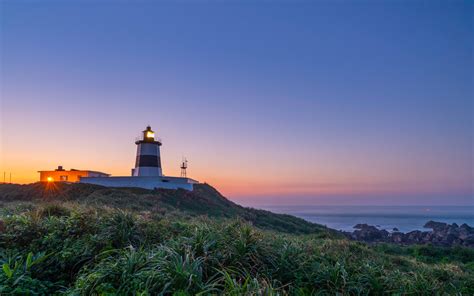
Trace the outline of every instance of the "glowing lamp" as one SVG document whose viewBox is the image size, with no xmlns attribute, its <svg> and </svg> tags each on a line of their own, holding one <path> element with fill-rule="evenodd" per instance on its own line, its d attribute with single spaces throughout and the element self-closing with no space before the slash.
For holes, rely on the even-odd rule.
<svg viewBox="0 0 474 296">
<path fill-rule="evenodd" d="M 154 139 L 154 132 L 150 131 L 147 131 L 146 136 L 147 138 L 151 138 Z"/>
</svg>

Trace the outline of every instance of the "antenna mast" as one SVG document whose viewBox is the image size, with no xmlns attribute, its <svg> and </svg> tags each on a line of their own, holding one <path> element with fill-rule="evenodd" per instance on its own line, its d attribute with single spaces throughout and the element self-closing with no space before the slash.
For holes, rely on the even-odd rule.
<svg viewBox="0 0 474 296">
<path fill-rule="evenodd" d="M 184 158 L 183 159 L 180 169 L 181 167 L 181 177 L 186 178 L 187 176 L 186 170 L 187 168 L 187 160 L 188 159 Z"/>
</svg>

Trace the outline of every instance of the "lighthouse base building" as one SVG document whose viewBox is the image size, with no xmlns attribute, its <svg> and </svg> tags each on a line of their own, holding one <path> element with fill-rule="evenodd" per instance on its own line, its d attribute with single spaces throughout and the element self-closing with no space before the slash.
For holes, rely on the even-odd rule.
<svg viewBox="0 0 474 296">
<path fill-rule="evenodd" d="M 149 189 L 155 189 L 159 188 L 168 189 L 178 189 L 193 190 L 193 184 L 198 184 L 199 182 L 190 178 L 165 176 L 162 173 L 160 152 L 161 140 L 155 138 L 155 134 L 149 125 L 142 133 L 135 143 L 137 146 L 137 153 L 135 165 L 131 172 L 131 176 L 118 176 L 114 177 L 104 173 L 91 171 L 80 171 L 76 170 L 66 171 L 61 168 L 61 171 L 40 171 L 40 181 L 51 182 L 77 182 L 112 187 L 135 187 Z M 76 172 L 84 172 L 79 174 Z"/>
<path fill-rule="evenodd" d="M 79 182 L 104 186 L 111 187 L 135 187 L 149 189 L 155 189 L 159 188 L 168 189 L 185 189 L 191 191 L 193 190 L 193 184 L 197 184 L 198 182 L 190 178 L 172 177 L 163 176 L 159 177 L 155 176 L 131 176 L 133 177 L 125 176 L 118 176 L 114 177 L 82 177 Z"/>
</svg>

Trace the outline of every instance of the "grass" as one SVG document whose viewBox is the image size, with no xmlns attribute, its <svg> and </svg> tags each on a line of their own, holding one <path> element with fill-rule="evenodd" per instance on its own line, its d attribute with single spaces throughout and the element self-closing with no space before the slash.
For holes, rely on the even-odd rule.
<svg viewBox="0 0 474 296">
<path fill-rule="evenodd" d="M 206 184 L 197 184 L 192 192 L 184 190 L 168 190 L 164 189 L 156 190 L 150 190 L 135 188 L 109 188 L 95 185 L 75 183 L 71 184 L 63 183 L 46 184 L 42 183 L 34 183 L 29 185 L 0 184 L 0 201 L 3 205 L 4 211 L 14 212 L 23 209 L 34 208 L 35 204 L 42 204 L 46 202 L 55 202 L 77 204 L 94 208 L 103 207 L 118 208 L 135 212 L 147 212 L 154 215 L 179 216 L 206 216 L 214 218 L 240 218 L 247 221 L 260 228 L 296 234 L 323 233 L 337 237 L 338 233 L 320 225 L 308 222 L 304 220 L 290 215 L 276 214 L 267 211 L 243 207 L 228 200 L 212 187 Z"/>
<path fill-rule="evenodd" d="M 292 295 L 474 295 L 474 250 L 460 247 L 450 248 L 427 246 L 414 246 L 404 247 L 387 244 L 370 245 L 345 239 L 332 230 L 291 216 L 244 208 L 230 202 L 208 185 L 198 186 L 194 192 L 162 190 L 120 189 L 62 184 L 51 191 L 46 190 L 43 183 L 23 186 L 0 186 L 0 291 L 0 295 Z"/>
<path fill-rule="evenodd" d="M 17 213 L 3 219 L 4 228 L 0 235 L 0 263 L 3 267 L 0 273 L 0 293 L 11 295 L 51 295 L 55 294 L 74 295 L 207 295 L 211 294 L 246 295 L 321 295 L 330 294 L 353 295 L 372 295 L 389 294 L 404 295 L 463 294 L 470 295 L 474 293 L 474 272 L 468 265 L 473 262 L 471 250 L 459 249 L 445 249 L 442 260 L 424 260 L 411 248 L 384 246 L 370 247 L 364 244 L 343 239 L 322 238 L 316 234 L 294 235 L 259 229 L 242 219 L 229 219 L 217 220 L 206 217 L 168 218 L 105 208 L 67 207 L 46 205 L 21 213 Z"/>
</svg>

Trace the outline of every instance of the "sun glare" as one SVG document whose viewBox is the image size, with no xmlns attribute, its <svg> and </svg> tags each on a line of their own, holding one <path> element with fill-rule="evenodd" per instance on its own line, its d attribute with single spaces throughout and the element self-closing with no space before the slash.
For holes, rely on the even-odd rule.
<svg viewBox="0 0 474 296">
<path fill-rule="evenodd" d="M 51 177 L 47 177 L 47 181 L 50 182 L 54 181 L 53 180 L 53 178 Z"/>
</svg>

